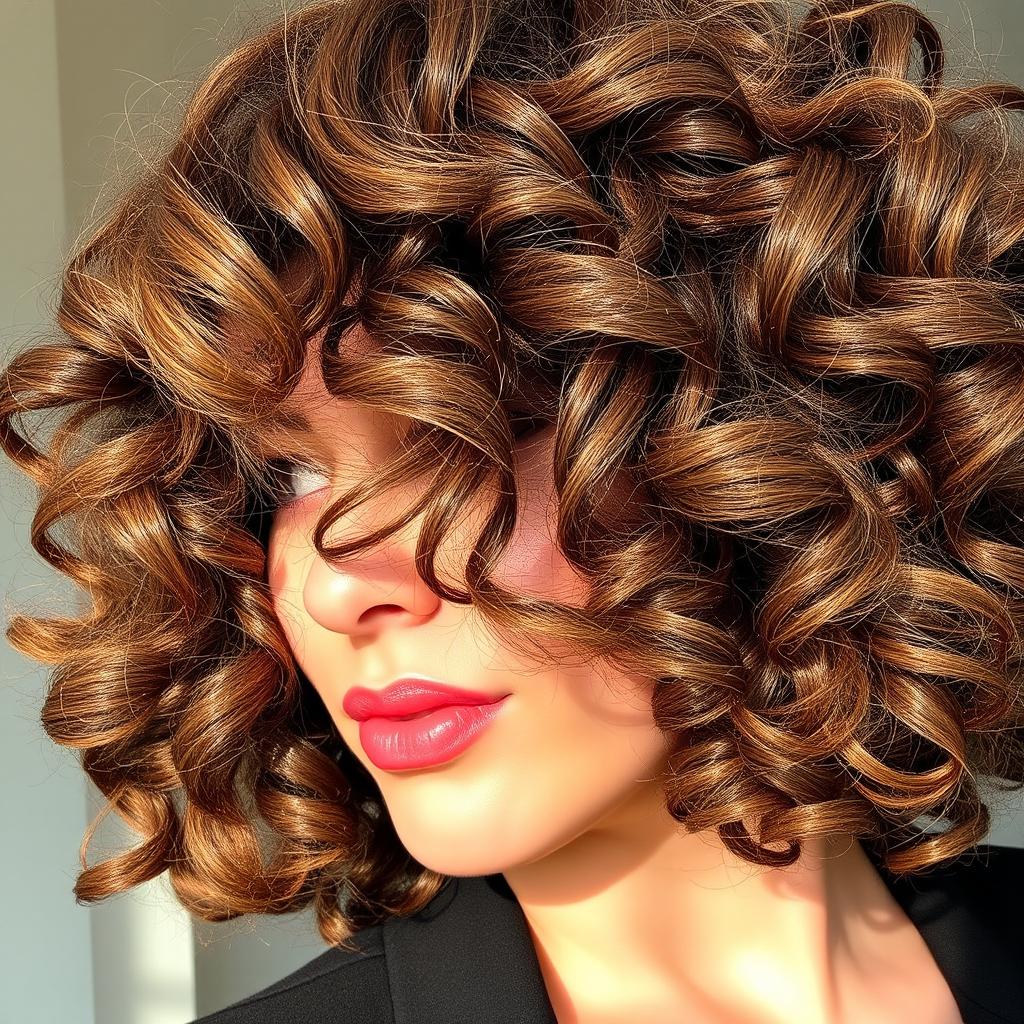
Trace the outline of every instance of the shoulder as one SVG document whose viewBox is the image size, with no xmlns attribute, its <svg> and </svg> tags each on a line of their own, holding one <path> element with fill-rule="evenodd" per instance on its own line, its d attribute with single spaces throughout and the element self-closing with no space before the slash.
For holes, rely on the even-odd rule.
<svg viewBox="0 0 1024 1024">
<path fill-rule="evenodd" d="M 912 877 L 910 883 L 916 891 L 942 892 L 956 899 L 974 900 L 1006 909 L 1020 910 L 1024 897 L 1024 848 L 986 843 L 982 843 L 954 860 Z"/>
<path fill-rule="evenodd" d="M 894 895 L 922 931 L 947 947 L 982 942 L 993 945 L 1008 944 L 1008 948 L 1018 949 L 1021 922 L 1024 918 L 1024 848 L 983 843 L 953 860 L 917 875 L 903 877 L 890 883 Z"/>
<path fill-rule="evenodd" d="M 449 919 L 443 913 L 459 890 L 459 880 L 454 878 L 434 895 L 427 905 L 409 917 L 393 917 L 355 932 L 349 939 L 352 950 L 331 948 L 282 979 L 219 1011 L 193 1020 L 190 1024 L 368 1024 L 394 1024 L 395 1008 L 392 989 L 395 984 L 412 984 L 417 991 L 413 1005 L 418 1005 L 420 978 L 413 978 L 416 964 L 433 963 L 439 955 L 443 957 L 448 938 L 438 923 Z M 463 890 L 471 895 L 475 890 L 468 884 Z"/>
<path fill-rule="evenodd" d="M 984 844 L 979 849 L 977 860 L 967 870 L 971 877 L 969 881 L 985 905 L 992 908 L 995 922 L 1003 925 L 1006 935 L 1020 936 L 1021 921 L 1024 917 L 1024 848 Z"/>
<path fill-rule="evenodd" d="M 1019 911 L 1024 903 L 1024 848 L 983 843 L 947 867 L 946 872 L 958 880 L 969 894 L 995 902 L 1004 908 Z"/>
<path fill-rule="evenodd" d="M 913 918 L 955 991 L 967 1021 L 1024 1024 L 1024 952 L 1020 939 L 1024 907 L 1024 848 L 982 843 L 936 872 L 933 879 L 928 872 L 914 879 L 914 895 L 910 897 Z"/>
<path fill-rule="evenodd" d="M 390 1003 L 383 945 L 382 926 L 378 924 L 356 932 L 349 941 L 359 948 L 354 951 L 331 948 L 280 980 L 217 1012 L 197 1018 L 192 1024 L 294 1024 L 298 1021 L 309 1023 L 329 1020 L 333 1024 L 383 1024 L 390 1019 Z"/>
</svg>

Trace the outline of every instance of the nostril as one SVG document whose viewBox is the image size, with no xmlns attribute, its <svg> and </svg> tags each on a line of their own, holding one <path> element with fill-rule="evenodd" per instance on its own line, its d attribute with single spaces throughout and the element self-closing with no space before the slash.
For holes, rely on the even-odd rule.
<svg viewBox="0 0 1024 1024">
<path fill-rule="evenodd" d="M 372 608 L 367 610 L 360 618 L 360 623 L 364 623 L 380 615 L 389 615 L 406 610 L 401 605 L 391 604 L 375 604 Z"/>
<path fill-rule="evenodd" d="M 413 615 L 409 608 L 401 604 L 373 604 L 357 618 L 356 622 L 360 630 L 375 626 L 379 617 L 383 621 L 382 625 L 396 620 L 395 616 L 400 614 Z"/>
</svg>

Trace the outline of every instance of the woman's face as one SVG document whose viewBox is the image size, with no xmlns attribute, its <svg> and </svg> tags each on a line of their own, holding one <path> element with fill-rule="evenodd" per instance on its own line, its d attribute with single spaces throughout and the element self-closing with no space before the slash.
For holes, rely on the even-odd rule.
<svg viewBox="0 0 1024 1024">
<path fill-rule="evenodd" d="M 331 396 L 324 387 L 314 349 L 323 336 L 312 339 L 301 380 L 285 404 L 305 414 L 314 431 L 280 454 L 332 469 L 335 477 L 296 472 L 286 482 L 292 489 L 274 513 L 268 547 L 268 578 L 276 611 L 298 663 L 328 709 L 342 737 L 378 785 L 401 841 L 416 860 L 439 873 L 462 876 L 499 872 L 546 856 L 642 797 L 649 801 L 669 748 L 669 738 L 654 725 L 650 704 L 652 684 L 597 664 L 564 663 L 553 669 L 527 662 L 497 642 L 473 607 L 438 600 L 416 574 L 413 557 L 420 518 L 378 547 L 331 565 L 311 546 L 312 530 L 324 505 L 386 458 L 398 441 L 398 418 Z M 381 691 L 393 678 L 416 674 L 496 696 L 510 694 L 489 726 L 455 757 L 430 767 L 393 770 L 374 765 L 360 741 L 360 724 L 344 712 L 343 699 L 354 685 Z M 553 545 L 552 426 L 522 438 L 516 451 L 520 501 L 517 530 L 494 578 L 507 589 L 581 605 L 587 586 Z M 365 503 L 338 522 L 325 539 L 329 544 L 364 534 L 413 500 L 411 491 Z M 441 578 L 461 586 L 456 567 L 462 566 L 487 511 L 483 500 L 440 548 L 437 564 Z M 345 337 L 345 351 L 354 357 L 368 354 L 366 335 L 356 326 Z"/>
</svg>

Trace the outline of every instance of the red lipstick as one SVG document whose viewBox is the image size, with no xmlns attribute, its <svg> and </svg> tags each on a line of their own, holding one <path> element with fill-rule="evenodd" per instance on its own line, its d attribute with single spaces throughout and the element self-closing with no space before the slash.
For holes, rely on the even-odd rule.
<svg viewBox="0 0 1024 1024">
<path fill-rule="evenodd" d="M 509 694 L 492 694 L 455 687 L 422 677 L 402 677 L 380 691 L 358 686 L 354 687 L 344 696 L 343 709 L 348 716 L 360 723 L 360 741 L 369 758 L 378 767 L 388 771 L 425 767 L 452 760 L 476 739 L 499 712 Z"/>
</svg>

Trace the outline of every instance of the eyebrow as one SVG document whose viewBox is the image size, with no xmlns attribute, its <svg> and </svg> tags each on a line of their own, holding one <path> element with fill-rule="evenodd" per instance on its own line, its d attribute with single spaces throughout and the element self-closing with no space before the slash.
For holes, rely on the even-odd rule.
<svg viewBox="0 0 1024 1024">
<path fill-rule="evenodd" d="M 271 422 L 272 428 L 282 428 L 306 434 L 313 433 L 313 427 L 307 416 L 301 410 L 281 407 Z"/>
<path fill-rule="evenodd" d="M 299 410 L 280 407 L 275 413 L 264 421 L 254 424 L 243 432 L 244 443 L 251 445 L 262 456 L 275 453 L 278 449 L 297 439 L 317 439 L 317 432 L 307 416 Z"/>
</svg>

